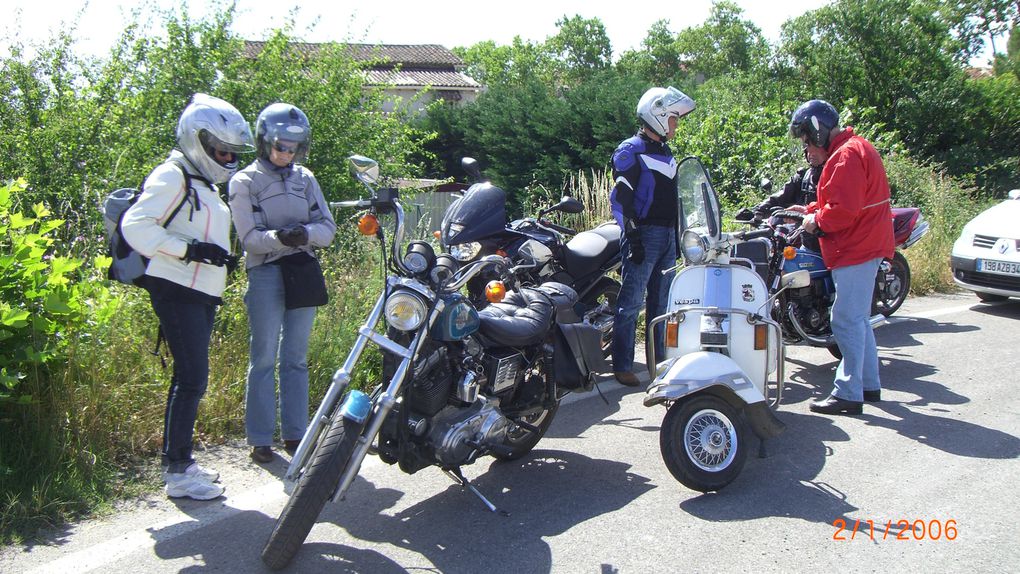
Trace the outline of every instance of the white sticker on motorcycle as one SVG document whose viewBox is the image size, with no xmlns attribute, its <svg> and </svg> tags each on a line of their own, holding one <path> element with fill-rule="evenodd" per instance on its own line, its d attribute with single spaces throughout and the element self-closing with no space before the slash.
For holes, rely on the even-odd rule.
<svg viewBox="0 0 1020 574">
<path fill-rule="evenodd" d="M 750 284 L 742 284 L 742 297 L 745 302 L 753 302 L 755 299 L 754 287 Z"/>
</svg>

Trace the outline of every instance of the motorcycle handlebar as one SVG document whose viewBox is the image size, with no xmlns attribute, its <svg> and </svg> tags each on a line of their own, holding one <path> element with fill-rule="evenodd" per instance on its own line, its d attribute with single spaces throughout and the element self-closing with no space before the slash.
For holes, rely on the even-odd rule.
<svg viewBox="0 0 1020 574">
<path fill-rule="evenodd" d="M 575 235 L 577 234 L 576 230 L 563 226 L 550 222 L 543 220 L 538 220 L 541 224 L 558 232 L 569 235 Z"/>
<path fill-rule="evenodd" d="M 762 237 L 767 237 L 772 236 L 773 230 L 768 228 L 761 229 L 757 229 L 734 233 L 733 237 L 745 241 Z"/>
</svg>

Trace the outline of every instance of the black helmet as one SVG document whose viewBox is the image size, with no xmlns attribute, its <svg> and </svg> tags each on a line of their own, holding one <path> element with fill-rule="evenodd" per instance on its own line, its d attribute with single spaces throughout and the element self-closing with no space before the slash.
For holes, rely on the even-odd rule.
<svg viewBox="0 0 1020 574">
<path fill-rule="evenodd" d="M 839 126 L 839 116 L 835 108 L 827 102 L 822 100 L 810 100 L 800 105 L 792 115 L 790 125 L 790 135 L 797 139 L 802 139 L 806 136 L 809 143 L 827 150 L 829 143 L 830 130 Z"/>
<path fill-rule="evenodd" d="M 307 155 L 311 139 L 309 119 L 300 109 L 293 105 L 282 103 L 275 103 L 266 107 L 259 115 L 256 122 L 256 152 L 259 158 L 268 160 L 272 146 L 279 141 L 292 142 L 297 145 L 296 152 L 292 161 L 296 163 L 301 163 Z"/>
</svg>

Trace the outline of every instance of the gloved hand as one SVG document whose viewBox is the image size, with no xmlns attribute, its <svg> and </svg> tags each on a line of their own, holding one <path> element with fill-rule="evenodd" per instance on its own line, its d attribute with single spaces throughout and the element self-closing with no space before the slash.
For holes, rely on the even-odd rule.
<svg viewBox="0 0 1020 574">
<path fill-rule="evenodd" d="M 301 224 L 296 224 L 277 231 L 277 237 L 285 246 L 292 247 L 299 247 L 308 243 L 309 235 L 306 227 Z"/>
<path fill-rule="evenodd" d="M 194 240 L 188 244 L 184 260 L 190 262 L 198 262 L 222 267 L 232 261 L 236 263 L 237 258 L 231 255 L 223 248 L 216 244 Z"/>
<path fill-rule="evenodd" d="M 645 254 L 644 247 L 641 240 L 641 236 L 639 230 L 633 229 L 626 234 L 629 254 L 628 257 L 632 263 L 639 265 L 644 262 Z"/>
</svg>

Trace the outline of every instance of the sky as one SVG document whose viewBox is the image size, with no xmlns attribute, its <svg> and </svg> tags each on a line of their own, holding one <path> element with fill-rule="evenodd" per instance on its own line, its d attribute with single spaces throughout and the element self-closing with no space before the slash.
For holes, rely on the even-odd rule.
<svg viewBox="0 0 1020 574">
<path fill-rule="evenodd" d="M 359 0 L 239 0 L 233 30 L 247 40 L 265 40 L 269 32 L 294 20 L 292 36 L 300 40 L 398 44 L 437 44 L 450 48 L 491 40 L 500 45 L 509 45 L 516 35 L 527 41 L 542 42 L 556 33 L 556 21 L 566 16 L 598 17 L 604 25 L 616 57 L 626 50 L 639 48 L 650 26 L 659 19 L 668 20 L 671 32 L 702 24 L 709 15 L 712 0 L 687 0 L 645 3 L 645 7 L 619 0 L 475 0 Z M 7 55 L 12 38 L 27 46 L 53 38 L 56 32 L 77 22 L 76 52 L 103 57 L 132 18 L 133 9 L 151 17 L 155 10 L 175 9 L 185 3 L 193 19 L 207 15 L 213 0 L 4 0 L 0 12 L 0 55 Z M 778 41 L 782 22 L 827 4 L 832 0 L 735 0 L 744 11 L 744 18 L 753 22 L 772 43 Z M 973 65 L 986 65 L 990 54 L 984 53 L 972 60 Z"/>
<path fill-rule="evenodd" d="M 646 3 L 643 9 L 619 0 L 504 0 L 500 2 L 455 0 L 384 0 L 352 2 L 348 0 L 239 0 L 233 30 L 248 40 L 265 39 L 269 30 L 281 27 L 293 16 L 295 37 L 311 42 L 328 41 L 400 44 L 439 44 L 447 47 L 468 46 L 487 39 L 502 45 L 510 44 L 515 36 L 539 43 L 556 33 L 556 21 L 565 16 L 598 17 L 604 25 L 616 56 L 629 49 L 639 48 L 651 24 L 660 19 L 667 19 L 673 32 L 703 23 L 709 14 L 712 0 L 690 0 Z M 17 38 L 26 45 L 53 37 L 55 32 L 77 20 L 78 50 L 93 55 L 105 55 L 130 19 L 131 9 L 169 9 L 179 6 L 182 0 L 92 0 L 87 6 L 85 0 L 4 0 L 0 13 L 0 38 Z M 746 19 L 753 21 L 772 42 L 778 39 L 782 22 L 826 4 L 829 0 L 738 0 Z M 210 1 L 184 0 L 193 18 L 204 15 Z M 6 52 L 11 44 L 0 39 L 0 51 Z"/>
</svg>

